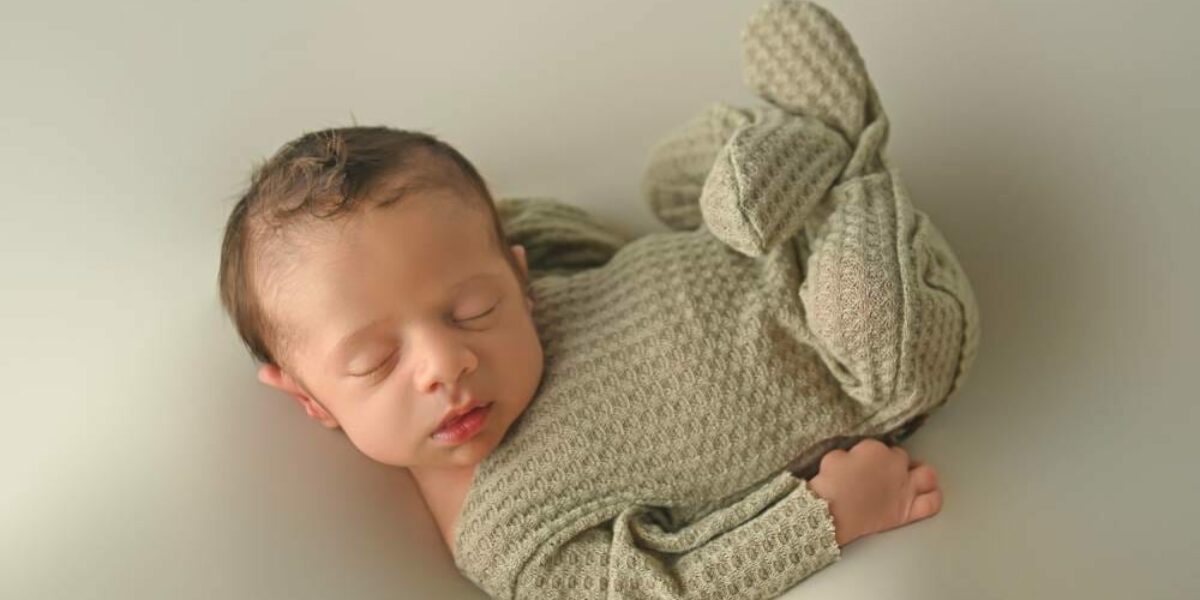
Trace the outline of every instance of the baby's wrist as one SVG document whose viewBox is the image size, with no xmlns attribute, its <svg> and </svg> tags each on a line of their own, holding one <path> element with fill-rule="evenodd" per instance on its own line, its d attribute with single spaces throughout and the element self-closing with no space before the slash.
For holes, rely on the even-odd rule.
<svg viewBox="0 0 1200 600">
<path fill-rule="evenodd" d="M 859 538 L 866 534 L 856 525 L 852 519 L 847 519 L 847 517 L 831 503 L 829 505 L 831 517 L 834 525 L 835 541 L 839 547 L 844 547 Z"/>
<path fill-rule="evenodd" d="M 853 536 L 844 528 L 840 528 L 835 524 L 835 542 L 840 547 L 844 547 L 859 537 L 857 536 Z"/>
<path fill-rule="evenodd" d="M 843 547 L 858 538 L 858 534 L 852 532 L 851 528 L 846 522 L 845 518 L 840 518 L 833 514 L 833 539 L 837 542 L 839 547 Z"/>
<path fill-rule="evenodd" d="M 858 536 L 843 515 L 842 516 L 830 500 L 826 500 L 827 507 L 829 516 L 832 523 L 835 542 L 839 547 L 843 547 L 850 543 Z"/>
<path fill-rule="evenodd" d="M 807 481 L 810 491 L 817 497 L 824 501 L 826 510 L 833 525 L 835 541 L 839 547 L 845 546 L 855 540 L 859 535 L 848 521 L 840 503 L 835 502 L 832 491 L 827 488 L 827 481 L 818 481 L 816 477 Z"/>
</svg>

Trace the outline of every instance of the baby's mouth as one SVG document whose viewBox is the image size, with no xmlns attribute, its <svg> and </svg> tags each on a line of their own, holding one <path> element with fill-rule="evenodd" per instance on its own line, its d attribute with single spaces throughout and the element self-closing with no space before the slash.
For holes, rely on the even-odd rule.
<svg viewBox="0 0 1200 600">
<path fill-rule="evenodd" d="M 466 413 L 452 419 L 429 436 L 435 440 L 443 443 L 456 444 L 461 443 L 472 437 L 482 429 L 490 413 L 492 404 L 488 403 L 474 408 Z"/>
</svg>

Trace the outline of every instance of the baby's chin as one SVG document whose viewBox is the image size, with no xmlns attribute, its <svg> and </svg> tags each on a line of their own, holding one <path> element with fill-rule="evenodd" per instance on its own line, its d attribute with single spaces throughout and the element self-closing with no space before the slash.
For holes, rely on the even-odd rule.
<svg viewBox="0 0 1200 600">
<path fill-rule="evenodd" d="M 454 446 L 446 446 L 438 443 L 431 439 L 427 440 L 429 460 L 420 466 L 427 468 L 467 468 L 476 466 L 493 453 L 504 435 L 504 431 L 494 431 L 490 428 L 485 428 L 472 438 Z"/>
<path fill-rule="evenodd" d="M 496 450 L 499 440 L 504 436 L 504 431 L 497 432 L 486 428 L 473 438 L 464 443 L 452 448 L 443 449 L 442 454 L 446 461 L 445 467 L 471 467 L 476 466 Z"/>
</svg>

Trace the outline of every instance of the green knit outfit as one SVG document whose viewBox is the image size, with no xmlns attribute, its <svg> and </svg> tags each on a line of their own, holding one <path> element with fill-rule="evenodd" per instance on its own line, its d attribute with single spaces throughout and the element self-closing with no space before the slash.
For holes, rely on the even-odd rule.
<svg viewBox="0 0 1200 600">
<path fill-rule="evenodd" d="M 752 16 L 742 33 L 746 82 L 768 105 L 747 109 L 716 103 L 654 146 L 644 180 L 643 193 L 653 213 L 673 230 L 629 240 L 579 208 L 549 199 L 509 198 L 496 202 L 509 241 L 527 246 L 536 324 L 547 357 L 543 378 L 531 404 L 477 469 L 454 534 L 458 569 L 495 599 L 773 598 L 840 557 L 828 507 L 797 473 L 809 472 L 827 440 L 893 436 L 943 404 L 964 383 L 981 336 L 978 309 L 971 286 L 947 242 L 924 214 L 914 209 L 897 172 L 884 156 L 888 123 L 859 53 L 848 33 L 829 12 L 809 2 L 770 0 Z"/>
</svg>

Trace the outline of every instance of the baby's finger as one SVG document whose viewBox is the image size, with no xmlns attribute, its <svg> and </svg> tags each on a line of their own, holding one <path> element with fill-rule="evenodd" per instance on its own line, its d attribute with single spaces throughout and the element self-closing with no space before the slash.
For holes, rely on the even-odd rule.
<svg viewBox="0 0 1200 600">
<path fill-rule="evenodd" d="M 935 490 L 928 493 L 918 495 L 914 498 L 910 507 L 908 522 L 910 523 L 936 515 L 941 510 L 943 499 L 941 490 Z"/>
<path fill-rule="evenodd" d="M 925 465 L 921 465 L 914 468 L 909 471 L 909 479 L 914 493 L 918 495 L 928 493 L 937 490 L 939 486 L 936 472 L 931 466 Z"/>
</svg>

